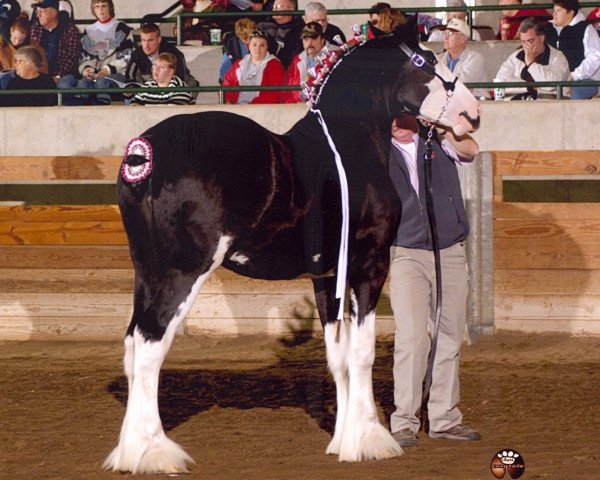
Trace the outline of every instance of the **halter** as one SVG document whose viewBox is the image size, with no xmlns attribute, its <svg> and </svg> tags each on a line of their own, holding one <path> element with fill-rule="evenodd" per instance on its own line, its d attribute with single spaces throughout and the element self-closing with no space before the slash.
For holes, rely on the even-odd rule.
<svg viewBox="0 0 600 480">
<path fill-rule="evenodd" d="M 400 46 L 401 50 L 409 57 L 409 59 L 414 66 L 421 69 L 427 73 L 436 76 L 441 81 L 446 92 L 453 92 L 458 79 L 457 75 L 453 81 L 448 81 L 441 77 L 435 70 L 434 66 L 430 65 L 424 57 L 411 49 L 405 43 L 401 43 Z"/>
</svg>

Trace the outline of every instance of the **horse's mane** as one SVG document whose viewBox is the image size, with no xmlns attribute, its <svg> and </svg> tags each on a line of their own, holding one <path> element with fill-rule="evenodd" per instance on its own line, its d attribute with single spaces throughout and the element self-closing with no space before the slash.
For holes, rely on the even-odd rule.
<svg viewBox="0 0 600 480">
<path fill-rule="evenodd" d="M 418 48 L 418 38 L 417 15 L 409 16 L 406 23 L 398 26 L 391 34 L 382 35 L 368 40 L 357 25 L 353 25 L 354 37 L 345 43 L 340 42 L 339 47 L 330 51 L 325 48 L 317 58 L 317 65 L 308 71 L 309 79 L 303 86 L 303 94 L 309 105 L 314 106 L 318 104 L 324 87 L 334 70 L 340 66 L 346 59 L 356 55 L 357 50 L 366 49 L 385 49 L 398 48 L 399 44 L 403 42 L 413 49 Z"/>
</svg>

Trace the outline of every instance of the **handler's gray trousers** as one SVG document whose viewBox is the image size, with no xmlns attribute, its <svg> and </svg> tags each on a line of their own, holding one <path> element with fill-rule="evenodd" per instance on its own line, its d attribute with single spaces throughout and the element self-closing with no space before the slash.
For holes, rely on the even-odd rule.
<svg viewBox="0 0 600 480">
<path fill-rule="evenodd" d="M 394 397 L 396 410 L 391 416 L 391 432 L 409 428 L 415 433 L 419 431 L 420 423 L 416 415 L 421 405 L 423 381 L 426 373 L 430 343 L 428 328 L 432 331 L 435 318 L 436 293 L 434 256 L 432 251 L 391 246 L 390 297 L 395 320 L 394 385 Z M 466 256 L 464 243 L 459 243 L 440 251 L 442 270 L 442 309 L 428 410 L 430 431 L 441 432 L 461 423 L 462 415 L 457 406 L 460 398 L 459 387 L 459 353 L 465 330 L 468 283 Z"/>
</svg>

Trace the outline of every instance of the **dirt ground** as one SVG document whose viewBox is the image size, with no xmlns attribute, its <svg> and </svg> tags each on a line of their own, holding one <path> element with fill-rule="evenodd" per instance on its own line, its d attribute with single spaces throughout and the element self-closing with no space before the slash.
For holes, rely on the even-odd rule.
<svg viewBox="0 0 600 480">
<path fill-rule="evenodd" d="M 335 399 L 333 382 L 327 372 L 322 338 L 297 338 L 285 341 L 262 337 L 216 338 L 178 337 L 165 363 L 161 380 L 160 403 L 165 429 L 197 461 L 187 479 L 347 479 L 494 479 L 489 467 L 492 457 L 499 449 L 514 449 L 522 455 L 526 469 L 522 479 L 600 479 L 600 338 L 503 333 L 481 338 L 474 344 L 464 347 L 462 355 L 462 408 L 466 423 L 481 430 L 482 441 L 469 443 L 434 441 L 420 433 L 418 448 L 408 449 L 397 459 L 340 464 L 336 457 L 324 455 L 334 423 Z M 101 463 L 116 443 L 127 394 L 121 365 L 122 345 L 117 342 L 26 342 L 20 343 L 0 342 L 0 479 L 121 479 L 123 475 L 101 471 Z M 393 408 L 391 371 L 392 341 L 379 341 L 374 375 L 375 393 L 382 418 L 386 423 Z"/>
</svg>

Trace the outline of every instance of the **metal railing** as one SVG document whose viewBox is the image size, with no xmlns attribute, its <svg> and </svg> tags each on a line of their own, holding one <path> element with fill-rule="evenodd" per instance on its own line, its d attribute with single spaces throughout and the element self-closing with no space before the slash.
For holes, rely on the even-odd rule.
<svg viewBox="0 0 600 480">
<path fill-rule="evenodd" d="M 114 88 L 95 89 L 85 88 L 54 89 L 34 90 L 0 90 L 0 97 L 7 95 L 58 95 L 58 106 L 63 104 L 62 97 L 66 95 L 121 94 L 133 94 L 145 92 L 167 92 L 216 93 L 218 97 L 218 103 L 224 103 L 224 92 L 263 91 L 296 91 L 301 90 L 301 86 L 293 85 L 269 86 L 225 86 L 215 85 L 213 86 L 181 87 L 155 87 L 151 89 L 142 87 Z M 468 88 L 481 88 L 485 89 L 504 88 L 548 87 L 556 88 L 556 96 L 558 100 L 566 98 L 563 89 L 575 87 L 595 86 L 600 88 L 600 81 L 584 80 L 586 81 L 556 81 L 534 82 L 489 82 L 465 83 Z"/>
</svg>

